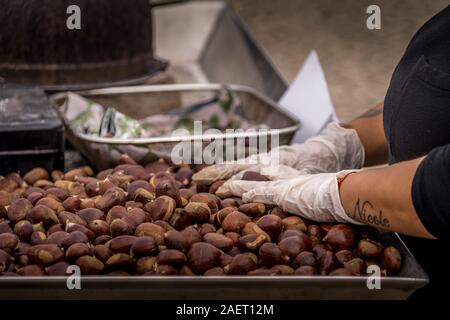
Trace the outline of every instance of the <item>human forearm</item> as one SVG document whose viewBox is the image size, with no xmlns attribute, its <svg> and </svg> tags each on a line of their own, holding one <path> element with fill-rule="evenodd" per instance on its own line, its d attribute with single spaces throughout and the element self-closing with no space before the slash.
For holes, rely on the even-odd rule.
<svg viewBox="0 0 450 320">
<path fill-rule="evenodd" d="M 360 116 L 353 120 L 347 124 L 340 124 L 344 127 L 354 129 L 357 133 L 361 142 L 364 147 L 365 155 L 365 159 L 364 166 L 370 166 L 383 164 L 387 162 L 388 156 L 388 144 L 384 133 L 383 124 L 383 104 L 380 103 Z"/>
<path fill-rule="evenodd" d="M 413 160 L 404 162 L 387 167 L 382 168 L 370 169 L 357 172 L 346 177 L 339 190 L 342 204 L 346 213 L 352 218 L 363 223 L 371 225 L 375 227 L 410 235 L 429 238 L 434 237 L 425 229 L 416 212 L 413 204 L 411 194 L 412 183 L 417 168 L 423 158 Z"/>
</svg>

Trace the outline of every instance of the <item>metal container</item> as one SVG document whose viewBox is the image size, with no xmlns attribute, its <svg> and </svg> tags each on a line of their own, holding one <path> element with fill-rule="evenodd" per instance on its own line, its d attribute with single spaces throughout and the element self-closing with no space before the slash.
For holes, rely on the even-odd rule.
<svg viewBox="0 0 450 320">
<path fill-rule="evenodd" d="M 81 278 L 81 290 L 68 290 L 66 277 L 0 277 L 0 299 L 145 299 L 235 299 L 250 299 L 254 300 L 267 299 L 405 299 L 413 292 L 427 283 L 429 279 L 396 234 L 385 233 L 380 236 L 384 245 L 395 245 L 403 255 L 403 267 L 400 273 L 394 277 L 382 277 L 381 282 L 381 289 L 368 290 L 366 277 L 298 276 L 275 276 L 271 277 L 263 276 L 254 277 L 246 276 L 219 276 L 215 277 L 193 276 L 162 276 L 154 277 L 134 276 L 126 277 L 86 276 Z"/>
<path fill-rule="evenodd" d="M 280 145 L 289 144 L 300 125 L 298 120 L 280 107 L 270 99 L 265 97 L 252 88 L 238 85 L 227 86 L 238 96 L 241 101 L 246 117 L 255 124 L 266 124 L 271 130 L 239 133 L 230 133 L 218 135 L 176 136 L 126 139 L 108 138 L 81 134 L 73 131 L 65 120 L 66 134 L 68 139 L 99 170 L 111 167 L 116 165 L 121 154 L 128 150 L 133 149 L 137 152 L 149 150 L 154 158 L 161 157 L 169 159 L 173 148 L 180 142 L 193 143 L 200 140 L 204 148 L 212 141 L 220 139 L 225 147 L 227 141 L 241 139 L 246 143 L 251 137 L 268 139 L 267 152 L 270 148 L 272 139 L 277 134 Z M 135 118 L 142 118 L 180 108 L 216 95 L 222 86 L 218 84 L 174 84 L 170 85 L 136 86 L 100 89 L 76 92 L 80 95 L 104 106 L 109 106 Z M 60 93 L 50 97 L 57 109 L 62 105 L 67 97 L 67 93 Z M 260 151 L 260 149 L 251 150 L 247 142 L 246 155 Z M 99 158 L 99 151 L 105 148 L 106 145 L 109 151 Z"/>
<path fill-rule="evenodd" d="M 153 53 L 152 32 L 152 7 L 160 6 L 180 2 L 180 0 L 162 0 L 152 3 L 148 0 L 136 0 L 131 3 L 118 0 L 61 0 L 57 1 L 47 0 L 35 1 L 17 0 L 15 1 L 0 1 L 0 22 L 0 75 L 6 83 L 18 84 L 39 85 L 45 89 L 54 91 L 87 89 L 106 86 L 141 83 L 166 67 L 166 62 L 155 59 Z M 74 30 L 70 23 L 75 21 L 78 16 L 80 23 Z"/>
</svg>

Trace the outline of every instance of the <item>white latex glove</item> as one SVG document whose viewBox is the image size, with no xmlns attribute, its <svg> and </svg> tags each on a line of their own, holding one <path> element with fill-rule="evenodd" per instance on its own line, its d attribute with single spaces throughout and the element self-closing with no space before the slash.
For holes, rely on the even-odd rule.
<svg viewBox="0 0 450 320">
<path fill-rule="evenodd" d="M 239 173 L 240 174 L 232 178 L 234 180 L 239 180 L 243 171 L 255 171 L 260 172 L 261 169 L 272 165 L 284 165 L 299 170 L 300 173 L 307 174 L 329 172 L 336 172 L 347 169 L 358 169 L 362 167 L 364 162 L 364 149 L 358 136 L 355 130 L 351 129 L 346 129 L 335 123 L 330 123 L 319 135 L 311 138 L 301 144 L 297 144 L 289 146 L 282 146 L 274 149 L 269 153 L 257 155 L 253 155 L 243 160 L 227 163 L 214 165 L 206 168 L 193 175 L 193 180 L 200 183 L 210 184 L 215 181 L 220 180 L 225 180 Z"/>
<path fill-rule="evenodd" d="M 347 170 L 336 173 L 326 173 L 307 175 L 302 175 L 289 179 L 265 182 L 243 181 L 235 180 L 229 181 L 218 189 L 216 193 L 219 196 L 232 194 L 236 196 L 242 197 L 244 202 L 261 202 L 267 204 L 276 205 L 289 212 L 317 222 L 335 222 L 361 224 L 348 216 L 342 206 L 338 189 L 337 178 L 342 177 L 356 170 Z"/>
</svg>

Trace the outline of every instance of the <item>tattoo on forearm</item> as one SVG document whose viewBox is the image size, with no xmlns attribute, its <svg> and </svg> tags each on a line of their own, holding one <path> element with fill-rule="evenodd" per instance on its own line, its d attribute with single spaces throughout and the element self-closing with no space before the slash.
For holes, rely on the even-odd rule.
<svg viewBox="0 0 450 320">
<path fill-rule="evenodd" d="M 389 228 L 390 224 L 389 220 L 383 216 L 382 210 L 377 210 L 370 201 L 366 200 L 362 201 L 358 198 L 355 205 L 353 214 L 353 218 L 362 222 L 377 226 L 384 228 Z"/>
</svg>

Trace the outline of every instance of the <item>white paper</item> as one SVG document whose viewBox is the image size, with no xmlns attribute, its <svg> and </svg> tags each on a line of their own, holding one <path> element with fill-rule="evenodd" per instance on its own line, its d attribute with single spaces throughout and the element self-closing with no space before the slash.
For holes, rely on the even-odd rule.
<svg viewBox="0 0 450 320">
<path fill-rule="evenodd" d="M 337 121 L 335 110 L 333 106 L 325 77 L 317 54 L 314 50 L 309 53 L 307 58 L 294 80 L 278 102 L 281 106 L 296 116 L 301 122 L 301 128 L 293 139 L 293 143 L 299 143 L 303 142 L 308 138 L 316 135 L 330 122 Z"/>
</svg>

